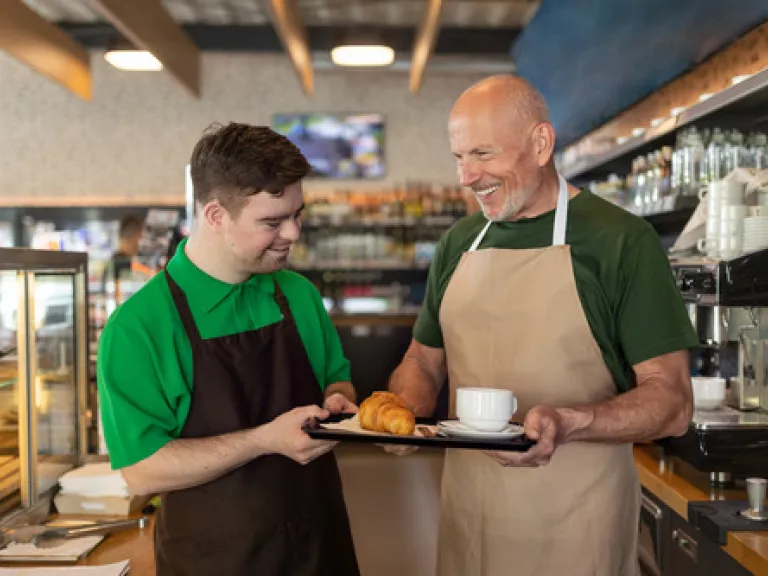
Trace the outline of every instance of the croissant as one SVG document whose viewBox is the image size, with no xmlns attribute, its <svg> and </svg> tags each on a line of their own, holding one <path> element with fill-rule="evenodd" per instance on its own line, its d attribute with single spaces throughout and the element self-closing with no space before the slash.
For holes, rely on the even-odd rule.
<svg viewBox="0 0 768 576">
<path fill-rule="evenodd" d="M 359 408 L 358 417 L 360 425 L 363 429 L 378 432 L 383 432 L 398 435 L 410 435 L 414 433 L 415 427 L 415 415 L 404 401 L 398 396 L 389 392 L 375 392 L 369 397 L 363 401 Z"/>
</svg>

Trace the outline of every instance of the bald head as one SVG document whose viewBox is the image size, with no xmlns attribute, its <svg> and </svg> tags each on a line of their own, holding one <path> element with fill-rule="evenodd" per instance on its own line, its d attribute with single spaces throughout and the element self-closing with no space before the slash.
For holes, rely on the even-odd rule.
<svg viewBox="0 0 768 576">
<path fill-rule="evenodd" d="M 511 75 L 499 75 L 486 78 L 475 84 L 468 89 L 458 98 L 451 112 L 451 118 L 470 112 L 475 115 L 479 112 L 485 112 L 494 117 L 497 122 L 508 124 L 516 128 L 549 121 L 546 104 L 541 94 L 526 81 L 519 77 Z"/>
<path fill-rule="evenodd" d="M 548 120 L 546 105 L 542 96 L 529 84 L 517 76 L 494 76 L 485 79 L 469 88 L 459 97 L 451 111 L 449 123 L 449 137 L 461 184 L 472 189 L 475 193 L 487 218 L 494 220 L 512 219 L 528 215 L 536 207 L 538 191 L 554 182 L 557 189 L 557 177 L 553 161 L 555 138 L 554 130 Z"/>
</svg>

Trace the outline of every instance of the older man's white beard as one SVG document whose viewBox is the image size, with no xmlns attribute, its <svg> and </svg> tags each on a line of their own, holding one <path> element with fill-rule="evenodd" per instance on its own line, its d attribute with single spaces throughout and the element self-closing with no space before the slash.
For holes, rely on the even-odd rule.
<svg viewBox="0 0 768 576">
<path fill-rule="evenodd" d="M 521 210 L 532 195 L 532 193 L 523 191 L 518 194 L 508 196 L 503 206 L 494 214 L 490 214 L 485 206 L 481 202 L 480 205 L 486 219 L 496 222 L 500 222 L 510 220 Z"/>
</svg>

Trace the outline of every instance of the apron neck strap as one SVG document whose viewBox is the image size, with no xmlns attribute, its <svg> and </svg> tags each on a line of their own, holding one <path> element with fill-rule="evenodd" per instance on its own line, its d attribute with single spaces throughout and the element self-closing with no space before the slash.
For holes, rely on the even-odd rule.
<svg viewBox="0 0 768 576">
<path fill-rule="evenodd" d="M 477 248 L 484 237 L 486 233 L 493 221 L 489 220 L 487 222 L 470 247 L 468 251 L 473 253 Z"/>
<path fill-rule="evenodd" d="M 166 266 L 164 272 L 170 292 L 186 333 L 192 343 L 201 342 L 202 338 L 197 327 L 186 297 L 184 293 L 169 273 Z"/>
<path fill-rule="evenodd" d="M 279 285 L 276 279 L 273 278 L 274 290 L 274 299 L 277 304 L 284 319 L 292 320 L 293 318 L 288 301 L 282 290 Z"/>
<path fill-rule="evenodd" d="M 555 220 L 554 224 L 552 246 L 558 246 L 565 245 L 569 196 L 567 183 L 563 176 L 558 173 L 559 188 L 557 206 L 555 214 Z"/>
<path fill-rule="evenodd" d="M 565 244 L 569 196 L 567 183 L 563 176 L 558 173 L 559 190 L 554 222 L 552 246 L 561 246 Z M 476 251 L 486 234 L 493 221 L 489 220 L 475 239 L 468 250 L 470 252 Z"/>
</svg>

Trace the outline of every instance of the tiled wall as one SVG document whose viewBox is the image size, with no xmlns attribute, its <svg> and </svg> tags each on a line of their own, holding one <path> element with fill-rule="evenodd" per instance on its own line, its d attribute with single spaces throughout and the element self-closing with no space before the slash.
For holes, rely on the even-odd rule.
<svg viewBox="0 0 768 576">
<path fill-rule="evenodd" d="M 408 74 L 382 71 L 316 71 L 316 93 L 311 99 L 304 96 L 286 56 L 209 53 L 202 57 L 202 99 L 195 99 L 167 73 L 132 73 L 118 71 L 104 62 L 99 53 L 93 53 L 94 99 L 84 102 L 0 52 L 0 201 L 6 203 L 82 202 L 88 199 L 183 201 L 184 187 L 183 168 L 196 141 L 209 122 L 230 120 L 268 124 L 274 112 L 317 111 L 374 112 L 386 115 L 387 178 L 366 186 L 416 179 L 448 183 L 455 182 L 455 172 L 447 141 L 446 119 L 454 99 L 479 76 L 428 73 L 419 96 L 408 94 Z M 307 188 L 335 186 L 347 184 L 310 182 Z"/>
</svg>

